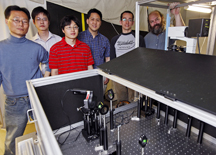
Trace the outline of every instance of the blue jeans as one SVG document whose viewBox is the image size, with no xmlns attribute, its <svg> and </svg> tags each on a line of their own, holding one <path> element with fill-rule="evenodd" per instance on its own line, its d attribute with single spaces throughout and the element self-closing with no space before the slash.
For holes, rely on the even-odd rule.
<svg viewBox="0 0 216 155">
<path fill-rule="evenodd" d="M 5 104 L 5 119 L 6 129 L 5 148 L 5 155 L 15 155 L 15 138 L 23 135 L 27 122 L 27 110 L 31 108 L 29 99 L 27 96 L 25 97 L 16 98 L 6 97 Z"/>
</svg>

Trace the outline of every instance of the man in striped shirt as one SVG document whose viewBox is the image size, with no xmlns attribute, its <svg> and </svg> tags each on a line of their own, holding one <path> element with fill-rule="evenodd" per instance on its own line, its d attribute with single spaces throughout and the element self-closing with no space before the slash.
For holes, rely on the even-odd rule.
<svg viewBox="0 0 216 155">
<path fill-rule="evenodd" d="M 61 24 L 60 26 L 62 30 L 65 35 L 65 37 L 63 37 L 61 41 L 53 45 L 50 50 L 49 61 L 49 66 L 51 70 L 51 76 L 55 75 L 69 73 L 86 70 L 91 69 L 93 69 L 93 65 L 94 63 L 90 48 L 89 47 L 86 43 L 82 42 L 77 39 L 78 34 L 79 26 L 80 25 L 78 20 L 76 17 L 69 15 L 71 16 L 66 16 L 61 20 Z"/>
</svg>

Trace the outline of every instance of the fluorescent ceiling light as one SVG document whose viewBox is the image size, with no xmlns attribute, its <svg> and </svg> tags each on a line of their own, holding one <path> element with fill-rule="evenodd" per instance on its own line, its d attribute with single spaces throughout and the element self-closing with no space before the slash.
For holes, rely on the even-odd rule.
<svg viewBox="0 0 216 155">
<path fill-rule="evenodd" d="M 211 8 L 206 7 L 194 6 L 189 5 L 189 7 L 188 5 L 185 9 L 187 10 L 200 12 L 207 13 L 211 13 L 212 9 L 211 11 Z"/>
<path fill-rule="evenodd" d="M 214 2 L 211 2 L 211 5 L 216 5 L 216 1 L 212 1 Z"/>
</svg>

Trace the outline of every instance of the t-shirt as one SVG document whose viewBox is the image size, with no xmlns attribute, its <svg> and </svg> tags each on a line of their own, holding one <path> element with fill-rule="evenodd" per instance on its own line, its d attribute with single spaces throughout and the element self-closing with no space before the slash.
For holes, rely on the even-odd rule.
<svg viewBox="0 0 216 155">
<path fill-rule="evenodd" d="M 134 49 L 135 49 L 135 34 L 132 32 L 128 33 L 123 33 L 112 38 L 111 42 L 110 59 L 112 59 L 120 56 Z M 141 47 L 145 47 L 145 45 L 143 37 L 140 34 L 139 39 L 139 46 Z"/>
</svg>

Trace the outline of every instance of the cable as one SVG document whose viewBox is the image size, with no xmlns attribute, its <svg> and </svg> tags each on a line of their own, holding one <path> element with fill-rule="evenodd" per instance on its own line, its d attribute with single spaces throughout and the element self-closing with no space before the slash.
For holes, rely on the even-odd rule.
<svg viewBox="0 0 216 155">
<path fill-rule="evenodd" d="M 119 35 L 118 31 L 116 29 L 113 24 L 112 22 L 111 24 L 118 35 Z"/>
<path fill-rule="evenodd" d="M 121 115 L 122 111 L 116 114 L 115 113 L 115 117 L 114 121 L 115 127 L 119 125 L 129 124 L 128 123 L 130 122 L 131 118 L 130 117 L 134 114 L 135 110 L 134 109 L 132 113 L 128 115 L 128 114 L 129 113 L 125 112 L 122 114 Z M 121 117 L 121 118 L 120 122 L 116 120 L 120 117 Z"/>
<path fill-rule="evenodd" d="M 69 131 L 67 131 L 62 133 L 58 136 L 57 140 L 60 145 L 63 145 L 68 138 L 70 134 L 71 129 L 72 131 L 71 127 L 71 123 L 70 118 L 66 112 L 64 110 L 63 104 L 63 100 L 66 94 L 66 93 L 70 91 L 70 89 L 66 90 L 66 91 L 63 96 L 61 100 L 61 104 L 63 113 L 67 116 L 69 122 L 70 128 L 69 132 L 67 136 L 63 142 L 62 143 L 59 141 L 59 137 L 63 134 L 67 132 Z M 74 129 L 74 128 L 73 127 L 73 129 Z"/>
<path fill-rule="evenodd" d="M 199 40 L 199 33 L 197 33 L 197 37 L 198 49 L 200 55 L 200 51 Z"/>
<path fill-rule="evenodd" d="M 77 141 L 77 140 L 80 135 L 82 131 L 83 130 L 81 130 L 76 138 L 73 142 Z"/>
<path fill-rule="evenodd" d="M 74 138 L 76 139 L 71 142 L 65 143 L 66 144 L 70 144 L 70 146 L 72 142 L 73 143 L 77 141 L 82 131 L 81 129 L 81 131 L 77 131 L 75 127 L 74 129 L 78 132 L 79 132 L 76 138 Z"/>
<path fill-rule="evenodd" d="M 200 51 L 202 51 L 202 49 L 207 37 L 204 37 L 204 40 L 201 46 Z"/>
<path fill-rule="evenodd" d="M 54 132 L 53 133 L 54 135 L 58 132 L 60 128 L 59 128 Z M 67 125 L 69 123 L 65 123 L 63 126 Z"/>
<path fill-rule="evenodd" d="M 66 131 L 62 133 L 58 136 L 57 140 L 60 145 L 62 145 L 65 143 L 66 140 L 63 140 L 65 141 L 61 143 L 60 140 L 60 138 L 64 133 L 69 132 L 70 132 L 75 129 L 78 133 L 79 132 L 77 136 L 73 142 L 72 140 L 72 143 L 78 140 L 79 137 L 82 131 L 81 129 L 81 131 L 77 131 L 77 126 L 76 128 L 72 128 L 70 131 Z M 62 143 L 63 143 L 63 144 L 62 144 Z"/>
<path fill-rule="evenodd" d="M 57 142 L 61 145 L 63 145 L 68 138 L 70 134 L 70 130 L 71 131 L 76 128 L 72 128 L 71 130 L 71 126 L 69 131 L 66 131 L 60 134 L 57 138 Z M 60 137 L 67 132 L 69 132 L 67 136 L 63 142 L 60 142 Z"/>
</svg>

